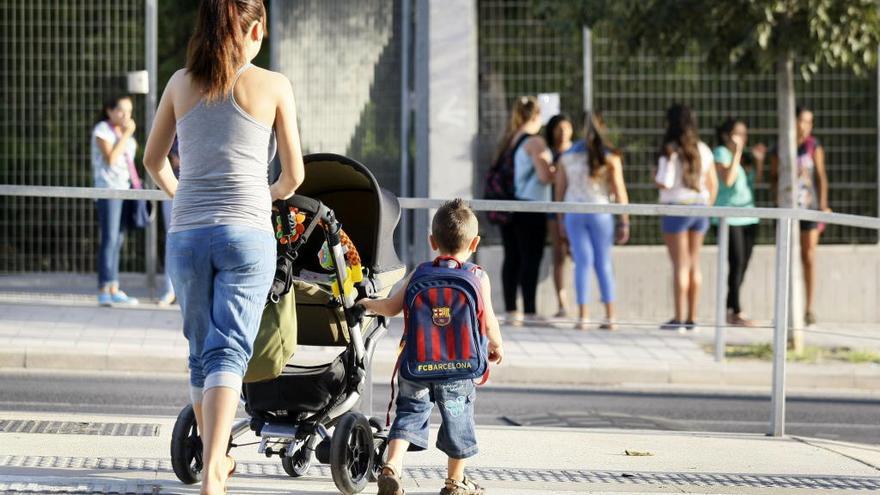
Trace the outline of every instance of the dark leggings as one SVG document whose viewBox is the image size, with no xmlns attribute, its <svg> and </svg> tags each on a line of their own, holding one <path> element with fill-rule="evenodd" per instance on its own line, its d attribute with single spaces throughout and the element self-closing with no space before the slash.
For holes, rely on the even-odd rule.
<svg viewBox="0 0 880 495">
<path fill-rule="evenodd" d="M 502 265 L 502 280 L 506 312 L 516 311 L 517 305 L 517 289 L 521 287 L 522 293 L 524 314 L 536 314 L 536 296 L 540 265 L 544 251 L 546 234 L 547 218 L 546 214 L 538 213 L 514 213 L 510 223 L 501 227 L 502 239 L 504 251 L 504 259 Z"/>
<path fill-rule="evenodd" d="M 758 228 L 757 224 L 742 226 L 729 226 L 729 246 L 728 257 L 729 265 L 728 282 L 727 309 L 732 310 L 735 315 L 742 311 L 739 294 L 755 243 Z"/>
</svg>

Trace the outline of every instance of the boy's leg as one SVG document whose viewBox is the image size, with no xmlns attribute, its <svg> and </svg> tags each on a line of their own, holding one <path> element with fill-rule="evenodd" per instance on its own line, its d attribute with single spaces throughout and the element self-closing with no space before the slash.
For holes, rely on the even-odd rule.
<svg viewBox="0 0 880 495">
<path fill-rule="evenodd" d="M 400 474 L 402 471 L 404 456 L 410 445 L 409 441 L 402 439 L 394 439 L 389 441 L 387 449 L 388 449 L 387 461 L 384 465 L 392 467 L 393 472 L 386 472 L 383 468 L 383 474 Z"/>
<path fill-rule="evenodd" d="M 475 430 L 474 415 L 475 385 L 471 379 L 433 385 L 435 400 L 440 409 L 442 423 L 438 434 L 437 447 L 448 456 L 448 474 L 442 494 L 458 495 L 483 493 L 482 489 L 466 478 L 464 471 L 466 463 L 466 459 L 477 454 L 478 450 Z"/>
<path fill-rule="evenodd" d="M 464 480 L 464 472 L 466 465 L 466 459 L 457 459 L 449 457 L 448 460 L 448 473 L 447 477 L 451 479 L 460 480 L 458 481 Z"/>
<path fill-rule="evenodd" d="M 422 384 L 408 381 L 398 376 L 398 386 L 399 390 L 396 402 L 395 419 L 389 431 L 388 459 L 378 480 L 378 495 L 402 495 L 404 492 L 401 481 L 404 454 L 408 450 L 423 450 L 427 448 L 428 444 L 430 414 L 433 408 L 430 391 L 428 387 Z"/>
</svg>

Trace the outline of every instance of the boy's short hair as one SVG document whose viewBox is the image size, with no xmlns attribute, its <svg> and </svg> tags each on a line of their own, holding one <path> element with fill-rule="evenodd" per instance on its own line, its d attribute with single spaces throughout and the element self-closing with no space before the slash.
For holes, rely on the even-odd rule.
<svg viewBox="0 0 880 495">
<path fill-rule="evenodd" d="M 433 218 L 431 232 L 439 250 L 446 253 L 455 253 L 467 248 L 469 244 L 478 234 L 478 221 L 476 216 L 469 206 L 459 197 L 443 204 L 436 212 Z"/>
</svg>

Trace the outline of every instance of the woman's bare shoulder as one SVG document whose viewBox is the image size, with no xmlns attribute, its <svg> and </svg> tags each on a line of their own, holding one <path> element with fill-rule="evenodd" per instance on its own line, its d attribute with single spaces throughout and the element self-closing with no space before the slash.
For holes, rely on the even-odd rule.
<svg viewBox="0 0 880 495">
<path fill-rule="evenodd" d="M 547 149 L 547 144 L 543 136 L 539 134 L 535 134 L 528 138 L 524 144 L 525 149 L 529 152 L 541 152 Z"/>
<path fill-rule="evenodd" d="M 266 93 L 280 96 L 293 90 L 290 81 L 284 74 L 256 66 L 254 68 L 246 72 L 243 76 L 246 80 L 256 88 Z"/>
</svg>

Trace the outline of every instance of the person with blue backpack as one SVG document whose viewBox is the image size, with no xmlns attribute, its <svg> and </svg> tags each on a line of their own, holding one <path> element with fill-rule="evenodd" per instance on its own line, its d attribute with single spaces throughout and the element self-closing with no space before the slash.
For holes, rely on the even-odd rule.
<svg viewBox="0 0 880 495">
<path fill-rule="evenodd" d="M 389 432 L 388 458 L 378 479 L 378 495 L 401 495 L 405 493 L 401 480 L 403 457 L 407 450 L 424 451 L 428 446 L 430 416 L 435 404 L 440 405 L 441 423 L 436 446 L 448 456 L 448 474 L 440 495 L 474 495 L 486 493 L 484 489 L 464 475 L 466 460 L 478 453 L 474 419 L 475 379 L 487 379 L 489 363 L 500 364 L 504 358 L 499 324 L 492 305 L 489 276 L 482 268 L 468 261 L 479 245 L 478 221 L 473 211 L 460 198 L 442 204 L 433 218 L 429 242 L 438 255 L 434 260 L 420 265 L 389 298 L 364 300 L 359 303 L 366 311 L 385 316 L 394 316 L 403 311 L 405 324 L 396 370 L 399 391 L 394 421 Z"/>
</svg>

